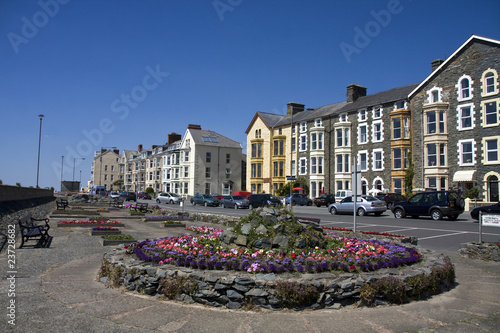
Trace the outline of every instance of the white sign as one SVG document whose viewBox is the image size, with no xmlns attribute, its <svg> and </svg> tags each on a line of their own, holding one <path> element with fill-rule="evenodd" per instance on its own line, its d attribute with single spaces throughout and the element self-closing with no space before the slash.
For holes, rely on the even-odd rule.
<svg viewBox="0 0 500 333">
<path fill-rule="evenodd" d="M 488 214 L 483 214 L 482 217 L 481 222 L 483 226 L 493 226 L 500 227 L 500 215 L 498 214 L 494 215 Z"/>
</svg>

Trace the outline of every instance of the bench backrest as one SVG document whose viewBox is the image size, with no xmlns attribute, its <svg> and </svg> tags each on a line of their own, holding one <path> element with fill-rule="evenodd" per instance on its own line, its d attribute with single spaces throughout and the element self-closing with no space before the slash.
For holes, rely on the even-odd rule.
<svg viewBox="0 0 500 333">
<path fill-rule="evenodd" d="M 25 215 L 19 219 L 19 224 L 24 227 L 33 227 L 35 224 L 36 223 L 32 220 L 30 215 Z"/>
</svg>

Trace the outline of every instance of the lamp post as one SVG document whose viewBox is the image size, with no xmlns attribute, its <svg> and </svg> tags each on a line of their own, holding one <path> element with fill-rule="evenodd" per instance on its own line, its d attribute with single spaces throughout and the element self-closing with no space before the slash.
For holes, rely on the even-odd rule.
<svg viewBox="0 0 500 333">
<path fill-rule="evenodd" d="M 99 185 L 102 185 L 102 159 L 103 149 L 116 149 L 116 147 L 101 147 L 100 154 L 100 174 Z"/>
<path fill-rule="evenodd" d="M 73 179 L 72 179 L 74 182 L 75 172 L 75 165 L 76 159 L 86 160 L 84 159 L 86 158 L 74 158 L 73 169 Z"/>
<path fill-rule="evenodd" d="M 63 185 L 62 186 L 63 178 L 63 172 L 64 160 L 64 156 L 60 156 L 62 157 L 61 172 L 61 191 L 62 193 L 62 189 Z"/>
<path fill-rule="evenodd" d="M 39 171 L 40 157 L 41 139 L 42 121 L 42 120 L 44 116 L 45 115 L 41 114 L 39 116 L 38 114 L 40 121 L 39 140 L 38 153 L 37 173 L 36 187 L 38 188 L 39 186 Z"/>
<path fill-rule="evenodd" d="M 79 192 L 82 187 L 81 184 L 81 178 L 82 170 L 79 171 L 80 175 L 80 179 L 79 182 L 80 184 L 79 187 L 80 185 Z"/>
</svg>

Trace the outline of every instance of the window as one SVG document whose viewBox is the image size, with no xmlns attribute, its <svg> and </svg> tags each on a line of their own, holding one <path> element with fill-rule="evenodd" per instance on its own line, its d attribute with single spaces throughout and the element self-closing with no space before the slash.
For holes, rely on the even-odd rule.
<svg viewBox="0 0 500 333">
<path fill-rule="evenodd" d="M 405 109 L 406 109 L 406 101 L 397 101 L 394 105 L 394 110 Z"/>
<path fill-rule="evenodd" d="M 401 137 L 401 118 L 394 118 L 392 119 L 393 131 L 393 139 L 400 139 Z"/>
<path fill-rule="evenodd" d="M 402 179 L 400 178 L 394 178 L 393 180 L 393 184 L 394 192 L 397 193 L 401 194 L 402 192 Z"/>
<path fill-rule="evenodd" d="M 401 148 L 394 148 L 393 151 L 393 169 L 401 169 Z"/>
<path fill-rule="evenodd" d="M 383 170 L 383 150 L 381 149 L 377 149 L 372 152 L 373 166 L 373 170 L 375 171 L 379 170 Z"/>
<path fill-rule="evenodd" d="M 300 138 L 300 145 L 299 150 L 302 151 L 306 151 L 307 149 L 307 135 L 301 135 Z"/>
<path fill-rule="evenodd" d="M 256 163 L 252 163 L 251 166 L 251 176 L 252 178 L 256 178 L 257 177 L 257 173 L 256 169 L 257 171 Z"/>
<path fill-rule="evenodd" d="M 436 166 L 437 164 L 437 162 L 436 157 L 437 159 L 436 152 L 436 144 L 427 144 L 427 166 Z"/>
<path fill-rule="evenodd" d="M 437 178 L 435 177 L 429 177 L 428 180 L 428 188 L 433 189 L 437 189 Z"/>
<path fill-rule="evenodd" d="M 378 142 L 382 141 L 383 137 L 383 133 L 382 131 L 383 125 L 382 121 L 377 121 L 372 124 L 372 132 L 373 136 L 372 141 L 374 142 Z"/>
<path fill-rule="evenodd" d="M 315 119 L 314 124 L 315 127 L 321 127 L 322 125 L 322 120 L 320 119 Z"/>
<path fill-rule="evenodd" d="M 473 90 L 472 86 L 473 82 L 470 76 L 466 75 L 463 75 L 458 81 L 457 86 L 456 84 L 457 91 L 458 101 L 462 101 L 471 99 L 473 96 L 472 94 Z"/>
<path fill-rule="evenodd" d="M 189 177 L 189 167 L 185 166 L 187 167 L 184 167 L 184 176 L 185 178 Z"/>
<path fill-rule="evenodd" d="M 366 171 L 368 168 L 368 155 L 366 151 L 362 151 L 358 152 L 358 159 L 359 163 L 361 166 L 361 171 Z"/>
<path fill-rule="evenodd" d="M 349 154 L 345 154 L 344 157 L 344 172 L 347 173 L 348 173 L 350 168 L 349 167 L 349 160 L 350 156 Z"/>
<path fill-rule="evenodd" d="M 440 156 L 440 166 L 446 166 L 446 152 L 445 147 L 446 145 L 442 143 L 442 144 L 439 145 L 440 149 L 439 158 Z"/>
<path fill-rule="evenodd" d="M 261 163 L 257 163 L 257 177 L 260 178 L 262 177 L 262 165 Z"/>
<path fill-rule="evenodd" d="M 486 102 L 482 102 L 483 116 L 483 125 L 484 127 L 497 125 L 498 123 L 497 101 L 488 101 Z"/>
<path fill-rule="evenodd" d="M 307 123 L 305 122 L 301 122 L 300 125 L 300 132 L 302 133 L 307 131 Z"/>
<path fill-rule="evenodd" d="M 114 165 L 111 165 L 111 172 L 114 172 Z"/>
<path fill-rule="evenodd" d="M 432 134 L 436 133 L 436 112 L 434 111 L 430 111 L 426 113 L 427 127 L 427 134 Z"/>
<path fill-rule="evenodd" d="M 279 145 L 279 155 L 284 155 L 284 140 L 280 140 Z"/>
<path fill-rule="evenodd" d="M 207 178 L 211 178 L 211 168 L 209 167 L 206 168 L 206 173 L 205 177 Z"/>
<path fill-rule="evenodd" d="M 382 117 L 382 108 L 379 106 L 377 106 L 373 108 L 373 113 L 372 115 L 373 119 L 378 119 Z"/>
<path fill-rule="evenodd" d="M 210 183 L 206 183 L 205 186 L 205 194 L 210 194 L 211 192 L 211 185 Z"/>
<path fill-rule="evenodd" d="M 299 161 L 299 174 L 301 175 L 305 175 L 307 171 L 307 162 L 306 158 L 301 158 Z"/>
<path fill-rule="evenodd" d="M 350 145 L 350 141 L 349 130 L 350 129 L 346 128 L 344 130 L 344 146 L 348 147 Z"/>
<path fill-rule="evenodd" d="M 409 118 L 407 117 L 403 117 L 404 136 L 405 139 L 408 139 L 410 136 L 410 131 Z"/>
<path fill-rule="evenodd" d="M 285 162 L 281 161 L 279 163 L 279 177 L 284 177 L 284 163 Z"/>
<path fill-rule="evenodd" d="M 337 154 L 339 155 L 336 155 L 337 164 L 337 168 L 336 172 L 338 173 L 342 173 L 343 171 L 343 155 L 341 154 Z"/>
<path fill-rule="evenodd" d="M 441 177 L 440 180 L 440 188 L 441 190 L 445 190 L 446 188 L 446 177 Z"/>
<path fill-rule="evenodd" d="M 434 87 L 431 90 L 427 91 L 428 99 L 427 97 L 427 102 L 430 103 L 434 103 L 441 102 L 442 88 Z"/>
<path fill-rule="evenodd" d="M 283 130 L 281 127 L 280 127 L 278 131 L 279 135 L 282 135 L 283 133 L 282 129 Z"/>
<path fill-rule="evenodd" d="M 318 150 L 323 150 L 323 133 L 318 133 Z"/>
<path fill-rule="evenodd" d="M 211 163 L 211 152 L 207 152 L 206 155 L 206 163 Z"/>
<path fill-rule="evenodd" d="M 439 133 L 445 133 L 445 122 L 444 111 L 439 111 Z"/>
<path fill-rule="evenodd" d="M 365 124 L 363 125 L 359 125 L 358 128 L 358 143 L 360 144 L 369 142 L 368 141 L 367 125 Z"/>
<path fill-rule="evenodd" d="M 342 185 L 343 187 L 343 182 L 341 181 L 336 181 L 336 186 L 337 190 L 341 190 L 343 189 Z"/>
<path fill-rule="evenodd" d="M 296 150 L 296 138 L 292 138 L 291 143 L 291 148 L 292 152 L 295 152 Z"/>
<path fill-rule="evenodd" d="M 367 119 L 367 114 L 366 109 L 362 109 L 364 110 L 359 110 L 358 113 L 358 121 L 366 121 Z"/>
<path fill-rule="evenodd" d="M 108 165 L 105 165 L 104 171 L 108 171 Z"/>
<path fill-rule="evenodd" d="M 474 126 L 473 108 L 474 104 L 468 104 L 466 105 L 462 105 L 457 107 L 458 113 L 458 129 L 461 130 L 465 130 L 472 129 Z"/>
<path fill-rule="evenodd" d="M 318 168 L 317 173 L 319 174 L 323 174 L 323 157 L 318 157 Z"/>
<path fill-rule="evenodd" d="M 312 133 L 311 136 L 311 150 L 317 150 L 317 133 Z"/>
<path fill-rule="evenodd" d="M 471 140 L 459 140 L 458 144 L 459 150 L 459 160 L 458 164 L 463 166 L 464 165 L 471 165 L 475 164 L 475 156 L 474 152 L 475 148 L 475 142 L 472 138 Z"/>
<path fill-rule="evenodd" d="M 317 158 L 315 157 L 311 157 L 311 174 L 316 174 L 317 172 Z"/>
<path fill-rule="evenodd" d="M 409 148 L 404 148 L 403 151 L 404 168 L 407 168 L 409 165 L 408 155 L 409 153 Z"/>
<path fill-rule="evenodd" d="M 344 114 L 340 114 L 339 117 L 339 122 L 347 122 L 347 113 L 342 113 Z"/>
<path fill-rule="evenodd" d="M 343 130 L 341 129 L 337 129 L 336 132 L 336 146 L 338 147 L 342 147 L 343 145 Z"/>
<path fill-rule="evenodd" d="M 498 163 L 499 161 L 499 154 L 498 143 L 499 139 L 497 138 L 489 139 L 491 138 L 486 138 L 482 140 L 484 141 L 483 146 L 485 150 L 484 154 L 485 156 L 485 163 Z"/>
<path fill-rule="evenodd" d="M 498 93 L 498 89 L 497 80 L 498 78 L 496 70 L 489 68 L 488 70 L 484 72 L 481 80 L 482 86 L 482 96 L 486 96 L 493 95 Z"/>
<path fill-rule="evenodd" d="M 278 162 L 274 162 L 273 164 L 274 168 L 274 177 L 278 177 L 279 173 L 279 164 Z"/>
<path fill-rule="evenodd" d="M 279 142 L 278 140 L 274 140 L 274 154 L 275 156 L 279 154 Z"/>
<path fill-rule="evenodd" d="M 226 164 L 230 164 L 231 160 L 231 155 L 230 154 L 226 154 Z"/>
<path fill-rule="evenodd" d="M 257 146 L 257 157 L 260 157 L 258 158 L 262 157 L 262 143 L 258 143 Z"/>
<path fill-rule="evenodd" d="M 185 162 L 189 162 L 189 151 L 185 151 L 184 154 L 184 160 Z"/>
<path fill-rule="evenodd" d="M 208 136 L 202 136 L 203 141 L 205 142 L 209 142 L 218 143 L 218 139 L 215 137 L 210 137 L 212 136 L 206 137 Z M 260 129 L 259 131 L 259 136 L 260 134 Z"/>
<path fill-rule="evenodd" d="M 291 161 L 291 174 L 292 176 L 296 174 L 296 161 Z"/>
</svg>

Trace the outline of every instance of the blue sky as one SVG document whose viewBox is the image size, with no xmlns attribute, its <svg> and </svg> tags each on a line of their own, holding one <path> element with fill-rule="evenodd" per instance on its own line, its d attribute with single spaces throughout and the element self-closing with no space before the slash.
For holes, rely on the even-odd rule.
<svg viewBox="0 0 500 333">
<path fill-rule="evenodd" d="M 315 107 L 345 100 L 346 85 L 354 83 L 366 86 L 369 94 L 421 81 L 429 74 L 432 60 L 449 56 L 473 34 L 500 40 L 500 2 L 495 0 L 461 1 L 386 0 L 382 1 L 214 0 L 201 1 L 179 0 L 107 0 L 62 0 L 16 1 L 0 0 L 0 141 L 0 178 L 6 185 L 36 186 L 38 143 L 40 121 L 38 115 L 43 113 L 39 186 L 60 189 L 61 163 L 64 155 L 64 180 L 72 180 L 75 161 L 75 180 L 79 180 L 81 170 L 83 184 L 89 179 L 93 153 L 102 146 L 136 150 L 139 143 L 146 148 L 166 142 L 169 132 L 184 133 L 188 124 L 197 124 L 240 142 L 246 152 L 246 130 L 256 111 L 284 114 L 287 103 L 292 101 Z"/>
</svg>

